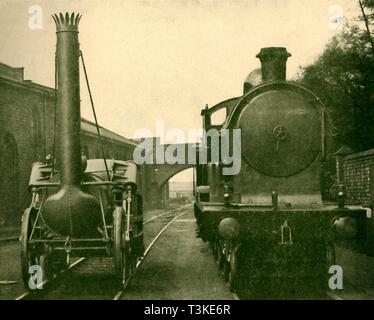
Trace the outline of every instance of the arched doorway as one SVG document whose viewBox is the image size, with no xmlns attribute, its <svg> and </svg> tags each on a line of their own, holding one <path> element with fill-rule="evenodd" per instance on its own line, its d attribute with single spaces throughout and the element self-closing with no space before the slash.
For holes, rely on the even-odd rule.
<svg viewBox="0 0 374 320">
<path fill-rule="evenodd" d="M 17 222 L 20 216 L 18 213 L 19 209 L 19 190 L 18 185 L 19 181 L 18 160 L 18 152 L 16 140 L 12 134 L 6 133 L 0 137 L 0 173 L 2 178 L 0 180 L 0 199 L 1 203 L 0 212 L 0 226 L 10 226 Z"/>
</svg>

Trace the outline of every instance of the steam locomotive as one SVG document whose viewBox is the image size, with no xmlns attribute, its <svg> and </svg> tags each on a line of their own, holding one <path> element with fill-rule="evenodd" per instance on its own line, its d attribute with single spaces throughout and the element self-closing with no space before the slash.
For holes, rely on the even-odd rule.
<svg viewBox="0 0 374 320">
<path fill-rule="evenodd" d="M 69 265 L 71 257 L 87 257 L 92 256 L 113 257 L 116 273 L 120 282 L 125 283 L 131 276 L 137 262 L 144 251 L 143 235 L 142 198 L 138 191 L 137 165 L 131 161 L 108 160 L 104 158 L 88 160 L 81 157 L 80 132 L 80 102 L 79 63 L 80 53 L 78 39 L 78 26 L 81 14 L 61 14 L 53 16 L 57 31 L 56 61 L 58 80 L 56 112 L 57 161 L 39 162 L 33 164 L 30 178 L 29 187 L 32 197 L 31 203 L 22 216 L 21 235 L 21 258 L 22 274 L 25 286 L 29 287 L 30 267 L 36 265 L 42 268 L 44 279 L 62 271 Z"/>
<path fill-rule="evenodd" d="M 337 235 L 344 237 L 365 237 L 366 209 L 361 207 L 349 207 L 345 202 L 345 192 L 343 188 L 339 191 L 337 204 L 327 205 L 322 202 L 320 173 L 327 154 L 332 131 L 324 106 L 316 95 L 301 85 L 286 80 L 286 61 L 291 56 L 284 47 L 263 47 L 257 57 L 261 62 L 261 68 L 252 72 L 245 83 L 243 96 L 232 98 L 202 110 L 204 132 L 215 129 L 222 134 L 223 130 L 241 129 L 241 168 L 238 174 L 224 174 L 225 162 L 221 157 L 218 162 L 210 159 L 204 164 L 199 164 L 196 169 L 196 200 L 194 209 L 198 227 L 198 236 L 209 242 L 220 269 L 230 285 L 231 290 L 245 297 L 293 297 L 314 292 L 323 292 L 328 288 L 329 268 L 336 263 L 333 241 Z M 226 112 L 225 120 L 220 125 L 211 121 L 217 113 Z M 209 150 L 214 147 L 211 140 L 205 139 L 203 147 Z"/>
</svg>

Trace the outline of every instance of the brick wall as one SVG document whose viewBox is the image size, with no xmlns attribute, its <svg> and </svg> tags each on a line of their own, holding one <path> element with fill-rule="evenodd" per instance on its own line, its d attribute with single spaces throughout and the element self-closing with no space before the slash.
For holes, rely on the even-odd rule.
<svg viewBox="0 0 374 320">
<path fill-rule="evenodd" d="M 2 79 L 1 78 L 0 83 L 0 167 L 1 173 L 0 186 L 1 200 L 2 206 L 0 206 L 0 226 L 6 223 L 13 223 L 19 221 L 22 211 L 27 207 L 30 200 L 27 188 L 31 165 L 34 162 L 40 160 L 44 157 L 45 152 L 50 152 L 51 146 L 51 140 L 46 137 L 45 132 L 51 130 L 48 120 L 44 118 L 44 109 L 49 107 L 53 103 L 54 99 L 52 90 L 48 89 L 43 90 L 35 89 L 31 83 L 27 83 Z"/>
<path fill-rule="evenodd" d="M 372 199 L 371 190 L 371 184 L 374 183 L 373 178 L 371 178 L 371 172 L 373 172 L 374 166 L 374 148 L 369 150 L 352 154 L 346 156 L 340 160 L 340 165 L 343 167 L 340 171 L 343 176 L 344 177 L 340 177 L 341 182 L 346 186 L 347 198 L 348 201 L 353 203 L 360 204 L 370 204 Z"/>
</svg>

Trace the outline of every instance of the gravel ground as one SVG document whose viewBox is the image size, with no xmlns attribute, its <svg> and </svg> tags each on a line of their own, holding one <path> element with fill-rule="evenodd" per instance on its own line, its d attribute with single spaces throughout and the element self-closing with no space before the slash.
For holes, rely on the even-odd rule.
<svg viewBox="0 0 374 320">
<path fill-rule="evenodd" d="M 219 273 L 210 250 L 207 244 L 196 238 L 195 233 L 196 223 L 191 210 L 174 222 L 170 227 L 161 237 L 147 257 L 142 267 L 138 272 L 135 279 L 128 288 L 122 298 L 126 300 L 141 299 L 145 300 L 158 299 L 168 299 L 197 300 L 204 299 L 208 300 L 233 299 L 227 285 Z"/>
</svg>

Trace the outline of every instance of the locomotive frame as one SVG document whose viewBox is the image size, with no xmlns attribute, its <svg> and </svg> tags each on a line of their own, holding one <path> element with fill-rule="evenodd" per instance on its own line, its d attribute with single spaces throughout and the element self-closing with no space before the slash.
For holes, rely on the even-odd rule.
<svg viewBox="0 0 374 320">
<path fill-rule="evenodd" d="M 136 264 L 143 254 L 143 233 L 142 196 L 137 192 L 136 177 L 136 164 L 130 161 L 107 160 L 111 175 L 111 181 L 99 181 L 97 177 L 104 178 L 106 174 L 102 159 L 87 160 L 90 171 L 84 173 L 89 177 L 95 177 L 96 181 L 90 181 L 82 182 L 82 187 L 92 189 L 97 192 L 100 203 L 102 218 L 101 224 L 102 228 L 96 238 L 65 237 L 57 234 L 46 225 L 42 216 L 43 205 L 50 191 L 54 192 L 61 184 L 53 181 L 54 177 L 51 164 L 34 163 L 29 185 L 32 196 L 30 207 L 25 210 L 22 219 L 20 240 L 21 244 L 21 260 L 22 276 L 25 287 L 29 287 L 28 283 L 30 278 L 29 268 L 33 265 L 38 265 L 42 268 L 44 278 L 48 279 L 63 271 L 69 266 L 71 257 L 92 257 L 96 256 L 103 257 L 112 257 L 118 278 L 124 285 L 135 271 Z M 112 204 L 105 203 L 105 193 L 111 193 Z"/>
</svg>

